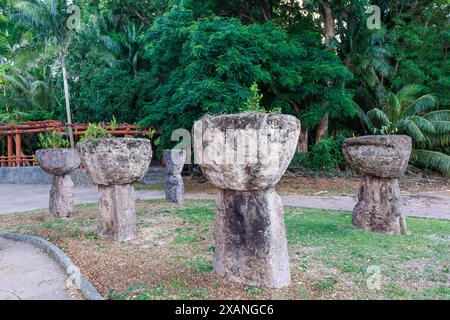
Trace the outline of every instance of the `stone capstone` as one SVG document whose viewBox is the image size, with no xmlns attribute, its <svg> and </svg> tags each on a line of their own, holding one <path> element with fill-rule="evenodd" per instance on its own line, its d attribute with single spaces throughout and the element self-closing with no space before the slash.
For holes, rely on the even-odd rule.
<svg viewBox="0 0 450 320">
<path fill-rule="evenodd" d="M 79 155 L 75 149 L 69 149 L 62 148 L 58 149 L 41 149 L 36 151 L 36 156 L 39 162 L 40 167 L 46 172 L 53 175 L 62 175 L 69 174 L 75 170 L 80 166 L 80 159 Z"/>
<path fill-rule="evenodd" d="M 239 191 L 260 190 L 275 186 L 279 181 L 288 167 L 296 149 L 301 127 L 300 122 L 295 116 L 259 113 L 243 113 L 237 114 L 214 116 L 205 116 L 194 124 L 193 132 L 196 163 L 200 164 L 203 172 L 210 182 L 219 188 Z"/>
<path fill-rule="evenodd" d="M 152 149 L 150 140 L 146 139 L 124 138 L 102 138 L 84 142 L 77 144 L 77 149 L 80 153 L 82 162 L 94 184 L 99 185 L 106 185 L 129 184 L 134 183 L 143 178 L 150 165 L 152 154 Z"/>
<path fill-rule="evenodd" d="M 379 177 L 392 178 L 397 178 L 402 176 L 406 170 L 410 158 L 412 147 L 412 139 L 408 136 L 403 136 L 366 136 L 355 138 L 346 139 L 343 143 L 342 149 L 345 157 L 348 162 L 353 168 L 361 173 Z"/>
</svg>

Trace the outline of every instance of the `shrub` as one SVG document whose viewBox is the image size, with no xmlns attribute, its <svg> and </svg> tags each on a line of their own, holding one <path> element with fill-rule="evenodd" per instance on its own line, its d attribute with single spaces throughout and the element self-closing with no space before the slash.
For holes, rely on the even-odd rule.
<svg viewBox="0 0 450 320">
<path fill-rule="evenodd" d="M 107 130 L 100 125 L 96 124 L 89 124 L 89 125 L 85 132 L 82 136 L 80 140 L 80 142 L 82 142 L 88 140 L 102 138 L 107 138 L 111 137 Z"/>
<path fill-rule="evenodd" d="M 59 132 L 49 132 L 45 134 L 40 133 L 39 136 L 39 144 L 40 148 L 44 149 L 51 148 L 65 148 L 69 147 L 70 144 L 68 140 L 64 138 L 62 134 Z"/>
<path fill-rule="evenodd" d="M 330 172 L 345 169 L 347 166 L 345 158 L 341 150 L 342 143 L 347 138 L 353 135 L 351 132 L 343 130 L 338 132 L 334 135 L 327 138 L 312 146 L 310 151 L 307 153 L 296 153 L 291 163 L 290 169 L 297 170 L 302 168 L 306 168 L 315 171 L 319 171 Z"/>
</svg>

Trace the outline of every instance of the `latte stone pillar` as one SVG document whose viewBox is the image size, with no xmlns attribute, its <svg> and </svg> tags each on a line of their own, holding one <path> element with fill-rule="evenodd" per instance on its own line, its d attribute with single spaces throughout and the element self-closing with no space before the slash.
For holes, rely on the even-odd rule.
<svg viewBox="0 0 450 320">
<path fill-rule="evenodd" d="M 361 184 L 358 197 L 358 202 L 354 208 L 352 220 L 353 226 L 364 230 L 386 234 L 393 234 L 408 233 L 402 208 L 403 204 L 400 191 L 398 178 L 402 177 L 406 170 L 410 158 L 412 147 L 411 137 L 399 135 L 387 135 L 385 136 L 365 136 L 356 138 L 346 139 L 341 147 L 347 161 L 361 176 Z"/>
<path fill-rule="evenodd" d="M 165 196 L 167 201 L 173 203 L 179 204 L 183 202 L 184 187 L 183 180 L 181 175 L 184 164 L 186 160 L 186 150 L 174 149 L 176 150 L 167 150 L 163 151 L 163 156 L 166 164 L 166 168 L 167 172 L 165 182 Z"/>
<path fill-rule="evenodd" d="M 221 190 L 216 201 L 215 220 L 215 244 L 214 273 L 235 282 L 267 288 L 279 288 L 290 285 L 291 280 L 288 249 L 284 219 L 284 211 L 281 199 L 274 188 L 285 172 L 295 152 L 300 132 L 300 121 L 293 116 L 257 113 L 243 113 L 230 115 L 206 116 L 195 123 L 193 128 L 195 157 L 209 181 Z"/>
<path fill-rule="evenodd" d="M 149 167 L 152 155 L 151 142 L 146 139 L 122 138 L 100 138 L 86 141 L 78 144 L 77 149 L 81 156 L 81 160 L 87 171 L 93 183 L 97 185 L 99 197 L 99 215 L 98 222 L 99 238 L 117 241 L 134 240 L 137 233 L 136 223 L 134 183 L 142 179 Z"/>
<path fill-rule="evenodd" d="M 80 166 L 80 159 L 76 150 L 72 149 L 58 148 L 60 149 L 41 149 L 36 152 L 36 156 L 42 169 L 46 172 L 53 175 L 53 179 L 49 199 L 49 210 L 51 215 L 56 218 L 69 218 L 73 216 L 75 211 L 74 209 L 73 190 L 74 185 L 69 175 Z"/>
</svg>

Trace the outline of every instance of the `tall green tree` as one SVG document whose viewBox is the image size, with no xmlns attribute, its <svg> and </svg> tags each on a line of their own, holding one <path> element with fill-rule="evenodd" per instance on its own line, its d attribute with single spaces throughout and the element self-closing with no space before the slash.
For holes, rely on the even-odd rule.
<svg viewBox="0 0 450 320">
<path fill-rule="evenodd" d="M 333 101 L 329 109 L 334 117 L 352 114 L 350 98 L 346 93 L 342 82 L 352 77 L 335 54 L 324 49 L 319 36 L 309 33 L 302 36 L 291 37 L 279 27 L 272 23 L 246 25 L 237 19 L 215 17 L 195 19 L 194 13 L 190 10 L 177 6 L 154 23 L 147 36 L 146 56 L 152 65 L 150 82 L 155 84 L 147 110 L 148 115 L 140 124 L 147 126 L 155 126 L 165 133 L 166 143 L 172 131 L 178 128 L 190 128 L 194 120 L 206 113 L 223 113 L 238 112 L 250 95 L 249 88 L 253 82 L 257 82 L 264 96 L 263 104 L 269 108 L 281 108 L 284 112 L 294 114 L 302 118 L 306 125 L 319 122 L 321 117 L 317 110 L 326 100 Z M 330 82 L 336 85 L 329 86 Z"/>
<path fill-rule="evenodd" d="M 74 141 L 72 129 L 72 116 L 70 104 L 70 96 L 66 61 L 69 53 L 69 48 L 72 41 L 73 32 L 68 26 L 68 19 L 71 12 L 69 9 L 70 1 L 60 0 L 32 0 L 17 2 L 14 6 L 17 12 L 14 16 L 22 23 L 31 26 L 42 38 L 50 44 L 56 46 L 58 50 L 58 57 L 62 73 L 65 101 L 69 137 L 72 148 L 74 147 Z"/>
</svg>

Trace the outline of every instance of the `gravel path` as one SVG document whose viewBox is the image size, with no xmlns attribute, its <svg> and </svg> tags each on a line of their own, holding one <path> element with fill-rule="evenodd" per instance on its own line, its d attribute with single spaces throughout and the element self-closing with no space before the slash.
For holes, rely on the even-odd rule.
<svg viewBox="0 0 450 320">
<path fill-rule="evenodd" d="M 48 208 L 48 197 L 50 186 L 40 185 L 35 186 L 31 185 L 0 185 L 0 215 L 43 209 Z M 431 193 L 422 193 L 411 195 L 405 194 L 404 197 L 405 206 L 403 208 L 405 215 L 410 216 L 430 218 L 445 219 L 450 220 L 450 197 Z M 357 196 L 332 196 L 320 195 L 314 196 L 292 195 L 282 197 L 285 205 L 297 207 L 351 211 L 357 200 Z M 78 204 L 97 203 L 97 189 L 92 188 L 75 188 L 75 202 Z M 141 200 L 160 199 L 164 198 L 164 191 L 136 191 L 136 199 Z M 184 198 L 191 199 L 215 199 L 215 196 L 210 194 L 187 194 Z"/>
</svg>

